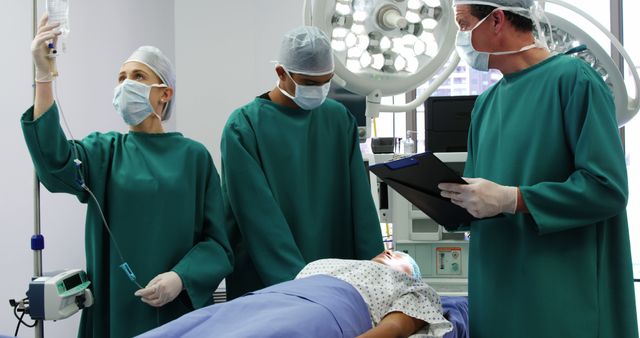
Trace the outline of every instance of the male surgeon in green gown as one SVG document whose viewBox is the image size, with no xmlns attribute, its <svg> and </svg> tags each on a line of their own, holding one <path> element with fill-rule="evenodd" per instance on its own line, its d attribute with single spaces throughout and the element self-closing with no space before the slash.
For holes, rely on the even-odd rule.
<svg viewBox="0 0 640 338">
<path fill-rule="evenodd" d="M 87 271 L 95 301 L 92 306 L 83 310 L 78 337 L 117 338 L 130 337 L 145 332 L 172 320 L 194 309 L 210 305 L 213 301 L 213 293 L 220 282 L 231 270 L 231 250 L 225 229 L 223 205 L 218 175 L 210 155 L 204 146 L 175 132 L 165 132 L 161 121 L 168 119 L 173 109 L 172 99 L 175 87 L 175 72 L 169 60 L 159 49 L 149 46 L 140 47 L 121 65 L 113 102 L 117 112 L 130 127 L 129 133 L 93 133 L 82 140 L 67 140 L 60 126 L 58 106 L 54 101 L 52 86 L 52 63 L 48 57 L 47 42 L 56 38 L 56 24 L 48 24 L 44 17 L 31 47 L 36 68 L 35 103 L 22 117 L 22 130 L 39 178 L 50 191 L 74 194 L 82 202 L 87 204 L 85 239 Z M 125 259 L 137 279 L 134 285 L 119 267 Z"/>
<path fill-rule="evenodd" d="M 222 163 L 222 189 L 235 259 L 233 272 L 227 279 L 228 298 L 235 298 L 247 292 L 292 279 L 308 263 L 321 258 L 371 259 L 383 249 L 380 225 L 370 191 L 359 146 L 355 119 L 342 104 L 326 98 L 334 69 L 333 58 L 329 38 L 316 27 L 300 27 L 287 33 L 282 40 L 278 64 L 275 69 L 279 81 L 274 89 L 256 98 L 250 103 L 234 111 L 226 123 L 221 141 Z"/>
<path fill-rule="evenodd" d="M 565 55 L 551 55 L 543 43 L 534 40 L 532 29 L 537 23 L 532 11 L 533 0 L 494 0 L 476 1 L 454 0 L 456 20 L 460 28 L 456 43 L 459 54 L 470 66 L 479 70 L 498 69 L 505 75 L 501 80 L 478 97 L 472 114 L 465 173 L 469 185 L 441 184 L 442 194 L 477 217 L 486 219 L 471 222 L 469 278 L 470 336 L 474 338 L 589 338 L 638 337 L 638 331 L 630 254 L 629 234 L 625 208 L 628 191 L 625 161 L 617 126 L 614 103 L 610 90 L 597 73 L 582 60 Z M 487 218 L 500 214 L 504 217 Z"/>
</svg>

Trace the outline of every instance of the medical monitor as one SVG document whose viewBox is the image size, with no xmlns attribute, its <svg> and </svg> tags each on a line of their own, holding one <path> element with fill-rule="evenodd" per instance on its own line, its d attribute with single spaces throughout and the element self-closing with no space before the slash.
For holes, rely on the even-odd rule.
<svg viewBox="0 0 640 338">
<path fill-rule="evenodd" d="M 471 116 L 471 112 L 475 103 L 477 96 L 473 95 L 471 96 L 433 96 L 426 100 L 425 105 L 425 150 L 433 152 L 467 152 L 467 139 Z"/>
<path fill-rule="evenodd" d="M 328 96 L 328 97 L 339 102 L 345 106 L 355 118 L 358 128 L 360 141 L 363 142 L 366 137 L 366 97 L 353 93 L 332 82 Z"/>
</svg>

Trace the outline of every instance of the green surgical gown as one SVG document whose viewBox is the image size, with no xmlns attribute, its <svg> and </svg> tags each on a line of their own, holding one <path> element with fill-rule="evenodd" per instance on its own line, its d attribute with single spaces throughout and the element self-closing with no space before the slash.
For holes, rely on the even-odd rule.
<svg viewBox="0 0 640 338">
<path fill-rule="evenodd" d="M 629 233 L 625 209 L 628 191 L 625 160 L 615 117 L 615 108 L 610 90 L 597 73 L 581 60 L 559 54 L 520 72 L 509 74 L 479 97 L 473 110 L 468 146 L 468 159 L 465 170 L 465 177 L 481 177 L 504 185 L 519 186 L 530 214 L 520 213 L 499 218 L 476 221 L 471 224 L 469 275 L 470 336 L 474 338 L 633 338 L 638 337 L 630 251 Z"/>
<path fill-rule="evenodd" d="M 121 260 L 103 224 L 94 200 L 76 184 L 77 175 L 72 150 L 72 141 L 68 141 L 60 127 L 56 104 L 34 122 L 32 107 L 22 116 L 22 129 L 39 178 L 49 191 L 75 194 L 87 206 L 85 241 L 87 270 L 95 300 L 95 304 L 83 311 L 78 337 L 109 338 L 131 337 L 156 327 L 192 310 L 212 303 L 212 295 L 218 284 L 231 270 L 232 257 L 224 222 L 224 215 L 219 178 L 209 153 L 204 146 L 177 133 L 151 134 L 131 132 L 127 134 L 115 133 L 93 133 L 81 141 L 76 142 L 83 175 L 87 185 L 95 195 L 124 257 L 143 287 L 157 275 L 171 270 L 176 272 L 183 281 L 184 291 L 173 301 L 158 309 L 144 303 L 133 294 L 137 289 L 119 267 Z"/>
<path fill-rule="evenodd" d="M 307 263 L 321 258 L 370 259 L 384 250 L 379 221 L 372 197 L 359 145 L 355 120 L 344 106 L 331 99 L 326 100 L 320 107 L 311 111 L 286 107 L 262 98 L 258 98 L 233 112 L 224 129 L 221 143 L 222 161 L 222 187 L 235 260 L 233 273 L 227 278 L 227 291 L 230 298 L 235 298 L 247 292 L 292 279 Z"/>
</svg>

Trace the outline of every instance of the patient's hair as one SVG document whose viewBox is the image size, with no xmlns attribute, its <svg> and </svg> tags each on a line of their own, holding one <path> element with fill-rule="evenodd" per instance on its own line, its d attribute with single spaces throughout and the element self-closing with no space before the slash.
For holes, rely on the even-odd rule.
<svg viewBox="0 0 640 338">
<path fill-rule="evenodd" d="M 413 278 L 417 279 L 421 279 L 422 275 L 418 265 L 416 261 L 408 254 L 404 252 L 400 251 L 394 251 L 399 254 L 400 254 L 408 260 L 411 265 L 412 269 L 412 274 Z"/>
</svg>

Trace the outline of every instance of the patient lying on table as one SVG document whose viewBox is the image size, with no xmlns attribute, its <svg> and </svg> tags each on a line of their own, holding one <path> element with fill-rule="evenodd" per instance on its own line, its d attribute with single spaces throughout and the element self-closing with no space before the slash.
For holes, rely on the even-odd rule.
<svg viewBox="0 0 640 338">
<path fill-rule="evenodd" d="M 440 299 L 436 292 L 414 275 L 419 277 L 418 267 L 410 256 L 400 252 L 385 251 L 370 261 L 362 260 L 322 259 L 308 264 L 298 275 L 295 280 L 282 283 L 253 292 L 232 301 L 199 309 L 144 334 L 139 337 L 276 337 L 408 337 L 426 324 L 428 336 L 440 337 L 453 328 L 443 316 Z"/>
</svg>

